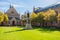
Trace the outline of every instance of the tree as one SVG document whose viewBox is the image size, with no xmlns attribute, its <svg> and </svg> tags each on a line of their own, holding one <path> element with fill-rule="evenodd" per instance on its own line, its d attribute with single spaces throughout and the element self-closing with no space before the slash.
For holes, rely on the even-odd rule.
<svg viewBox="0 0 60 40">
<path fill-rule="evenodd" d="M 34 12 L 30 14 L 30 19 L 33 23 L 34 20 L 36 23 L 37 14 L 35 14 Z"/>
<path fill-rule="evenodd" d="M 2 25 L 4 20 L 4 17 L 2 12 L 0 12 L 0 25 Z"/>
<path fill-rule="evenodd" d="M 4 13 L 0 12 L 0 23 L 3 22 L 4 19 L 3 14 Z"/>
<path fill-rule="evenodd" d="M 4 16 L 4 20 L 6 23 L 9 19 L 8 20 L 8 16 L 5 12 Z"/>
<path fill-rule="evenodd" d="M 58 19 L 60 22 L 60 12 L 57 17 L 57 21 Z"/>
<path fill-rule="evenodd" d="M 58 13 L 57 19 L 59 26 L 60 24 L 60 13 Z"/>
<path fill-rule="evenodd" d="M 50 14 L 47 10 L 43 15 L 44 15 L 44 22 L 47 27 L 47 24 L 49 21 Z"/>
<path fill-rule="evenodd" d="M 8 20 L 8 15 L 4 13 L 4 15 L 1 11 L 0 14 L 0 22 L 2 26 L 3 24 L 3 22 L 7 22 Z"/>
<path fill-rule="evenodd" d="M 52 23 L 57 21 L 57 18 L 55 10 L 51 9 L 49 9 L 50 15 L 50 22 L 52 26 Z"/>
<path fill-rule="evenodd" d="M 0 16 L 0 23 L 3 22 L 4 18 L 3 16 Z"/>
<path fill-rule="evenodd" d="M 28 15 L 24 14 L 21 16 L 21 21 L 23 26 L 24 25 L 26 21 L 27 16 Z"/>
<path fill-rule="evenodd" d="M 46 12 L 45 12 L 44 16 L 45 15 L 44 19 L 46 22 L 46 23 L 50 22 L 52 26 L 53 21 L 54 22 L 58 20 L 57 19 L 55 11 L 56 10 L 50 9 Z"/>
<path fill-rule="evenodd" d="M 33 26 L 37 26 L 37 19 L 38 15 L 36 13 L 32 12 L 30 15 L 30 19 Z"/>
<path fill-rule="evenodd" d="M 41 26 L 45 26 L 41 24 L 44 24 L 44 15 L 43 17 L 44 12 L 40 12 L 38 13 L 37 22 L 39 22 Z"/>
<path fill-rule="evenodd" d="M 50 9 L 44 13 L 44 19 L 47 27 L 47 23 L 50 22 L 52 26 L 53 21 L 54 22 L 55 21 L 57 21 L 57 19 L 55 11 L 52 9 Z"/>
</svg>

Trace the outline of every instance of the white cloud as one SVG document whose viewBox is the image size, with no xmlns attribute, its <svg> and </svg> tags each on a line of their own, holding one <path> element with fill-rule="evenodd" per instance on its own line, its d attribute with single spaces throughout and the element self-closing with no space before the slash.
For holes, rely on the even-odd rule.
<svg viewBox="0 0 60 40">
<path fill-rule="evenodd" d="M 2 10 L 3 11 L 7 11 L 8 8 L 6 7 L 0 7 L 0 12 Z"/>
<path fill-rule="evenodd" d="M 0 9 L 7 9 L 7 7 L 0 7 Z"/>
<path fill-rule="evenodd" d="M 0 5 L 4 5 L 9 4 L 8 2 L 0 2 Z"/>
<path fill-rule="evenodd" d="M 60 2 L 56 2 L 56 4 L 60 4 Z"/>
<path fill-rule="evenodd" d="M 15 4 L 11 4 L 15 7 L 25 7 L 23 5 Z"/>
<path fill-rule="evenodd" d="M 1 6 L 8 7 L 6 6 L 11 4 L 15 7 L 26 7 L 26 5 L 22 3 L 21 4 L 17 2 L 16 3 L 12 2 L 14 3 L 4 2 L 0 2 L 0 8 Z"/>
</svg>

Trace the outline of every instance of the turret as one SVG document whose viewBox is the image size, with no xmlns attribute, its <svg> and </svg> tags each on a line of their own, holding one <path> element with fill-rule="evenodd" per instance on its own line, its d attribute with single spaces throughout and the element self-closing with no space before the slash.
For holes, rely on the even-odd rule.
<svg viewBox="0 0 60 40">
<path fill-rule="evenodd" d="M 10 8 L 13 8 L 13 6 L 14 5 L 10 4 Z"/>
<path fill-rule="evenodd" d="M 33 8 L 33 12 L 35 12 L 35 5 Z"/>
</svg>

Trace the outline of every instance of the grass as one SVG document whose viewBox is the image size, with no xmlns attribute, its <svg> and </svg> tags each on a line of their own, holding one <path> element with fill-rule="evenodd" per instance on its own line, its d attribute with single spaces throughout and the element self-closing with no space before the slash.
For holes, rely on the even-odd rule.
<svg viewBox="0 0 60 40">
<path fill-rule="evenodd" d="M 0 40 L 60 40 L 60 31 L 55 30 L 53 31 L 40 28 L 35 29 L 31 30 L 22 30 L 22 28 L 18 27 L 0 27 Z"/>
</svg>

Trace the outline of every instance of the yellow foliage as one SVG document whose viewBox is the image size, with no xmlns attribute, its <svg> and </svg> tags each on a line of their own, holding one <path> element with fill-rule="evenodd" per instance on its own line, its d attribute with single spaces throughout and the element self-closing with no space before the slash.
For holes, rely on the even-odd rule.
<svg viewBox="0 0 60 40">
<path fill-rule="evenodd" d="M 44 16 L 44 20 L 52 20 L 50 18 L 51 16 L 55 16 L 56 14 L 54 10 L 50 9 L 43 14 Z"/>
<path fill-rule="evenodd" d="M 4 21 L 8 21 L 8 15 L 6 14 L 4 14 Z"/>
<path fill-rule="evenodd" d="M 57 20 L 60 20 L 60 12 L 57 17 Z"/>
<path fill-rule="evenodd" d="M 2 14 L 0 17 L 0 22 L 3 22 L 4 20 L 4 18 Z"/>
<path fill-rule="evenodd" d="M 56 15 L 56 14 L 55 10 L 51 9 L 47 10 L 49 11 L 50 15 Z"/>
<path fill-rule="evenodd" d="M 49 20 L 50 14 L 48 10 L 47 12 L 46 12 L 42 15 L 44 15 L 44 20 Z"/>
<path fill-rule="evenodd" d="M 4 13 L 0 12 L 0 22 L 8 21 L 8 15 L 6 14 L 2 14 Z"/>
<path fill-rule="evenodd" d="M 33 11 L 33 14 L 32 12 L 30 16 L 31 18 L 32 19 L 33 19 L 37 17 L 37 13 L 36 15 Z"/>
<path fill-rule="evenodd" d="M 4 19 L 3 14 L 4 13 L 0 12 L 0 22 L 3 22 Z"/>
<path fill-rule="evenodd" d="M 37 13 L 38 16 L 41 15 L 43 16 L 44 12 L 41 12 Z"/>
</svg>

